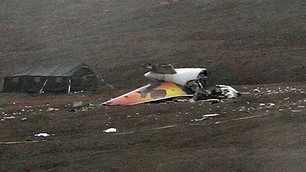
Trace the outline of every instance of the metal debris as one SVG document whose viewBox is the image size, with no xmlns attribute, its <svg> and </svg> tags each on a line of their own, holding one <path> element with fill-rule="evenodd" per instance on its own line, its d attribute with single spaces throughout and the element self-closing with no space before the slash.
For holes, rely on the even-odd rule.
<svg viewBox="0 0 306 172">
<path fill-rule="evenodd" d="M 211 117 L 215 117 L 220 115 L 218 114 L 205 114 L 207 115 L 203 115 L 202 118 L 191 120 L 197 122 L 206 120 L 207 119 Z"/>
<path fill-rule="evenodd" d="M 50 107 L 46 110 L 49 112 L 54 111 L 58 111 L 60 109 L 58 108 L 54 108 Z"/>
<path fill-rule="evenodd" d="M 113 133 L 117 132 L 117 129 L 115 128 L 109 128 L 105 130 L 103 130 L 103 132 L 108 133 Z"/>
<path fill-rule="evenodd" d="M 47 133 L 37 133 L 39 134 L 35 134 L 34 136 L 39 137 L 49 137 L 51 135 Z"/>
</svg>

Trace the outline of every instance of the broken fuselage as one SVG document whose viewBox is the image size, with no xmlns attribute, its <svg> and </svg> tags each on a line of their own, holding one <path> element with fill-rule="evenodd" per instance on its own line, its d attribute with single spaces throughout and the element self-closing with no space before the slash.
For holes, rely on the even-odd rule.
<svg viewBox="0 0 306 172">
<path fill-rule="evenodd" d="M 174 70 L 173 73 L 160 73 L 153 71 L 148 72 L 144 74 L 144 76 L 152 80 L 160 81 L 164 81 L 171 82 L 184 86 L 186 86 L 186 83 L 189 81 L 194 80 L 198 78 L 203 74 L 206 74 L 206 68 L 175 68 L 177 69 L 172 69 Z"/>
</svg>

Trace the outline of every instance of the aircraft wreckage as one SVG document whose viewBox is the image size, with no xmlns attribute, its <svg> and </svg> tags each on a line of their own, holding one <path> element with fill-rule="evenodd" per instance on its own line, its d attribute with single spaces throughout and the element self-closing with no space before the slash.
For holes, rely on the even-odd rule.
<svg viewBox="0 0 306 172">
<path fill-rule="evenodd" d="M 207 79 L 208 77 L 206 68 L 175 68 L 171 65 L 152 65 L 148 67 L 151 70 L 143 75 L 153 81 L 152 83 L 127 93 L 118 97 L 112 99 L 101 104 L 104 105 L 115 106 L 119 106 L 132 105 L 151 102 L 159 101 L 174 98 L 178 98 L 182 97 L 189 98 L 194 98 L 195 100 L 218 99 L 236 98 L 241 94 L 236 90 L 230 86 L 224 85 L 217 85 L 211 88 L 207 87 Z"/>
</svg>

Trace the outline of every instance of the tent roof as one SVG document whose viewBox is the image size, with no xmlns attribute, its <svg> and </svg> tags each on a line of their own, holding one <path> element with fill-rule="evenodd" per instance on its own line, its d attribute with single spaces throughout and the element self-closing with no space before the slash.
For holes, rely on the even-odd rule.
<svg viewBox="0 0 306 172">
<path fill-rule="evenodd" d="M 74 74 L 78 69 L 83 68 L 88 68 L 88 66 L 83 63 L 70 63 L 68 64 L 38 64 L 26 65 L 20 66 L 15 69 L 10 76 L 14 77 L 17 76 L 70 76 Z"/>
</svg>

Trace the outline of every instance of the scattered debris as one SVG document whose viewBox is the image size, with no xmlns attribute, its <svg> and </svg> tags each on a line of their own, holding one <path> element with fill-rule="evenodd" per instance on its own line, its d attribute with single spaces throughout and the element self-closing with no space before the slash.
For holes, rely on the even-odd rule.
<svg viewBox="0 0 306 172">
<path fill-rule="evenodd" d="M 260 92 L 259 88 L 257 88 L 252 91 L 255 93 L 260 93 Z"/>
<path fill-rule="evenodd" d="M 35 134 L 34 136 L 39 137 L 49 137 L 51 135 L 47 133 L 37 133 L 39 134 Z"/>
<path fill-rule="evenodd" d="M 90 109 L 94 109 L 91 107 L 82 107 L 81 110 L 83 112 L 88 111 Z"/>
<path fill-rule="evenodd" d="M 268 108 L 272 108 L 276 105 L 273 103 L 268 103 L 266 107 Z"/>
<path fill-rule="evenodd" d="M 245 112 L 246 111 L 246 107 L 244 106 L 239 108 L 239 112 Z"/>
<path fill-rule="evenodd" d="M 232 98 L 236 98 L 242 94 L 238 93 L 240 92 L 236 90 L 232 87 L 227 85 L 216 85 L 221 88 L 222 92 L 225 97 L 230 99 Z"/>
<path fill-rule="evenodd" d="M 93 109 L 94 104 L 90 103 L 91 102 L 81 101 L 76 101 L 72 102 L 72 107 L 71 105 L 69 109 L 68 107 L 68 111 L 72 112 L 79 111 L 88 111 L 89 109 Z"/>
<path fill-rule="evenodd" d="M 50 107 L 46 110 L 49 112 L 54 111 L 58 111 L 60 109 L 58 108 L 54 108 Z"/>
<path fill-rule="evenodd" d="M 238 97 L 240 93 L 232 87 L 227 85 L 216 85 L 215 87 L 209 88 L 207 86 L 207 79 L 208 77 L 206 68 L 175 68 L 170 64 L 168 65 L 149 65 L 147 68 L 151 70 L 144 75 L 144 76 L 156 82 L 154 82 L 145 86 L 105 102 L 101 105 L 118 106 L 122 106 L 139 104 L 143 103 L 154 102 L 168 99 L 177 100 L 173 98 L 182 97 L 192 97 L 196 100 L 219 99 L 230 99 Z M 213 101 L 214 104 L 219 101 Z"/>
<path fill-rule="evenodd" d="M 79 108 L 89 106 L 91 106 L 91 103 L 90 102 L 80 101 L 75 101 L 72 103 L 72 107 L 75 108 Z"/>
<path fill-rule="evenodd" d="M 117 129 L 115 128 L 109 128 L 105 130 L 103 130 L 103 132 L 108 133 L 113 133 L 117 132 Z"/>
<path fill-rule="evenodd" d="M 215 117 L 220 115 L 218 114 L 205 114 L 207 115 L 203 115 L 202 118 L 198 119 L 191 120 L 197 122 L 205 120 L 211 117 Z"/>
<path fill-rule="evenodd" d="M 273 107 L 271 106 L 275 106 L 275 104 L 273 103 L 268 103 L 268 106 Z"/>
<path fill-rule="evenodd" d="M 205 100 L 199 100 L 197 101 L 204 102 L 210 102 L 212 104 L 219 103 L 223 101 L 219 99 L 207 99 Z M 192 98 L 193 102 L 195 102 L 194 98 L 193 100 Z"/>
<path fill-rule="evenodd" d="M 218 114 L 205 114 L 207 115 L 203 115 L 203 117 L 215 117 L 220 115 Z"/>
<path fill-rule="evenodd" d="M 17 117 L 13 116 L 7 116 L 3 117 L 3 119 L 15 119 Z"/>
</svg>

